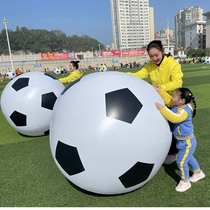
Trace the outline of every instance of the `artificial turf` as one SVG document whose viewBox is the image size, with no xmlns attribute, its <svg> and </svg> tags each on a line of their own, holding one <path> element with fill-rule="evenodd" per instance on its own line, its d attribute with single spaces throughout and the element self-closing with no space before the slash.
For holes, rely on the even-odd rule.
<svg viewBox="0 0 210 210">
<path fill-rule="evenodd" d="M 206 175 L 206 178 L 196 183 L 192 184 L 192 188 L 183 193 L 177 193 L 174 189 L 179 179 L 179 172 L 175 163 L 167 166 L 163 165 L 156 175 L 144 186 L 132 192 L 125 194 L 110 196 L 98 195 L 86 192 L 79 189 L 67 181 L 55 164 L 50 149 L 48 135 L 40 137 L 30 137 L 22 136 L 8 124 L 0 110 L 0 207 L 210 207 L 210 202 L 209 198 L 210 190 L 210 171 L 209 167 L 210 163 L 210 149 L 209 145 L 210 131 L 209 127 L 210 125 L 210 65 L 202 64 L 186 64 L 182 66 L 184 74 L 184 86 L 190 88 L 194 94 L 197 104 L 197 114 L 193 121 L 196 135 L 198 143 L 195 155 L 202 169 Z M 4 81 L 0 86 L 0 94 L 6 84 Z M 136 71 L 136 69 L 123 69 L 120 71 Z"/>
</svg>

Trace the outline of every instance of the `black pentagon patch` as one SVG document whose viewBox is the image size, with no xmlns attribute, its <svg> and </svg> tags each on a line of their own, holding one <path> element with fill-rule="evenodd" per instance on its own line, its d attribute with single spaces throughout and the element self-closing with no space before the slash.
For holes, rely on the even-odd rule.
<svg viewBox="0 0 210 210">
<path fill-rule="evenodd" d="M 29 83 L 29 78 L 20 78 L 16 80 L 12 86 L 12 88 L 16 90 L 17 91 L 21 90 L 23 88 L 27 87 Z"/>
<path fill-rule="evenodd" d="M 132 187 L 141 183 L 145 181 L 149 176 L 154 166 L 154 164 L 144 163 L 138 162 L 126 172 L 122 175 L 119 178 L 121 182 L 124 186 L 126 188 Z"/>
<path fill-rule="evenodd" d="M 51 110 L 53 110 L 54 105 L 56 100 L 57 100 L 57 96 L 52 92 L 49 93 L 43 94 L 42 93 L 41 103 L 41 107 Z"/>
<path fill-rule="evenodd" d="M 82 172 L 85 171 L 85 170 L 81 161 L 77 148 L 63 143 L 59 141 L 58 142 L 56 149 L 55 157 L 58 162 L 65 172 L 69 175 L 74 175 Z"/>
<path fill-rule="evenodd" d="M 26 120 L 27 120 L 27 116 L 19 112 L 15 111 L 10 115 L 10 118 L 16 126 L 26 126 L 27 125 Z"/>
<path fill-rule="evenodd" d="M 143 105 L 141 103 L 131 91 L 127 88 L 123 89 L 121 89 L 116 91 L 110 92 L 105 94 L 106 106 L 106 115 L 107 117 L 123 121 L 131 124 L 135 118 L 137 116 Z"/>
</svg>

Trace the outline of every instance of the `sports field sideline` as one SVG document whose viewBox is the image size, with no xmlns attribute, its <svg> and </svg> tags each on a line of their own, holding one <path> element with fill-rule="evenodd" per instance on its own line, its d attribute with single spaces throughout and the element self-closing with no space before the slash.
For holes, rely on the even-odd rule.
<svg viewBox="0 0 210 210">
<path fill-rule="evenodd" d="M 135 191 L 123 195 L 109 196 L 97 195 L 85 192 L 70 184 L 60 172 L 55 164 L 51 154 L 49 143 L 49 136 L 35 137 L 26 137 L 19 134 L 9 125 L 0 110 L 0 207 L 210 207 L 210 201 L 209 197 L 210 191 L 210 145 L 209 147 L 210 136 L 210 65 L 205 64 L 183 64 L 182 68 L 184 75 L 184 87 L 188 87 L 193 93 L 195 97 L 197 105 L 197 114 L 193 121 L 198 144 L 195 155 L 202 169 L 206 175 L 205 179 L 193 184 L 190 190 L 183 193 L 177 193 L 174 189 L 179 180 L 178 171 L 175 163 L 168 166 L 162 166 L 158 173 L 147 184 Z M 3 81 L 0 85 L 0 94 L 7 83 Z M 120 71 L 135 71 L 138 69 L 122 69 Z"/>
</svg>

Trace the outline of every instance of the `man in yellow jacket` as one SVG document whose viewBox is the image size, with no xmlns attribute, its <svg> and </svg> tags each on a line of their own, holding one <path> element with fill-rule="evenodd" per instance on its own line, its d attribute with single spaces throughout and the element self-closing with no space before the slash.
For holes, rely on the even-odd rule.
<svg viewBox="0 0 210 210">
<path fill-rule="evenodd" d="M 162 44 L 160 40 L 155 40 L 151 42 L 150 42 L 147 47 L 147 52 L 150 58 L 150 61 L 141 69 L 138 72 L 134 73 L 129 72 L 127 73 L 142 79 L 146 78 L 150 78 L 152 84 L 160 86 L 161 88 L 165 90 L 168 94 L 173 95 L 174 90 L 178 88 L 182 87 L 183 81 L 182 79 L 183 75 L 181 68 L 181 65 L 173 58 L 169 55 L 165 55 L 164 53 L 164 49 Z M 176 160 L 177 156 L 176 142 L 174 138 L 173 137 L 171 147 L 167 156 L 164 163 L 166 164 L 170 164 L 174 162 Z"/>
<path fill-rule="evenodd" d="M 82 73 L 79 69 L 79 64 L 78 66 L 79 61 L 70 61 L 69 67 L 70 69 L 70 73 L 67 77 L 61 78 L 59 78 L 59 81 L 63 83 L 70 83 L 78 79 L 83 76 L 83 71 Z"/>
</svg>

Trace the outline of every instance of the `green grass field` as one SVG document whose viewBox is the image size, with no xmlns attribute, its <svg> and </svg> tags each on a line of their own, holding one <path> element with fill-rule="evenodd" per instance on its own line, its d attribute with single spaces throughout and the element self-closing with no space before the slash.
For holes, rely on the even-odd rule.
<svg viewBox="0 0 210 210">
<path fill-rule="evenodd" d="M 195 133 L 198 143 L 197 149 L 195 155 L 201 167 L 206 175 L 205 179 L 196 183 L 192 184 L 192 188 L 183 193 L 177 193 L 174 189 L 179 179 L 179 172 L 175 163 L 168 166 L 162 166 L 158 173 L 145 185 L 136 191 L 121 195 L 111 196 L 96 195 L 84 192 L 69 183 L 58 169 L 52 157 L 49 144 L 49 136 L 35 137 L 26 137 L 19 134 L 9 125 L 0 110 L 0 207 L 210 207 L 210 201 L 209 197 L 210 191 L 210 131 L 210 99 L 210 65 L 200 64 L 186 64 L 181 67 L 184 73 L 184 86 L 190 88 L 194 94 L 197 104 L 197 114 L 194 120 Z M 0 95 L 6 83 L 3 81 L 0 85 Z M 121 71 L 135 71 L 138 69 L 123 69 Z"/>
</svg>

